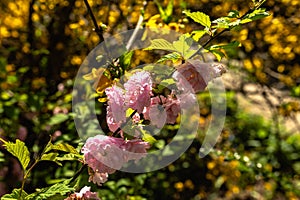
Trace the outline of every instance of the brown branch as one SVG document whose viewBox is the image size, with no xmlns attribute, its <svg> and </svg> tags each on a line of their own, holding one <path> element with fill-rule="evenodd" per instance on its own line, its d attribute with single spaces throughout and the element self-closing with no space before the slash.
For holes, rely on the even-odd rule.
<svg viewBox="0 0 300 200">
<path fill-rule="evenodd" d="M 87 8 L 89 14 L 93 22 L 95 29 L 95 31 L 100 39 L 100 42 L 103 42 L 104 40 L 103 34 L 103 30 L 102 27 L 99 26 L 96 20 L 95 15 L 94 15 L 92 10 L 88 2 L 88 0 L 84 0 L 84 2 Z"/>
</svg>

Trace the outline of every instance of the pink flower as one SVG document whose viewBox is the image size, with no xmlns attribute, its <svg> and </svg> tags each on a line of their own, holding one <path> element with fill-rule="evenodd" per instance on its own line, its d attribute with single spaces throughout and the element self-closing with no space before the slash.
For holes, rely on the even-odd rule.
<svg viewBox="0 0 300 200">
<path fill-rule="evenodd" d="M 91 192 L 90 190 L 91 188 L 87 186 L 86 186 L 82 188 L 79 193 L 72 194 L 67 198 L 64 200 L 101 200 L 100 197 L 99 199 L 96 192 Z"/>
<path fill-rule="evenodd" d="M 107 117 L 107 123 L 109 127 L 109 129 L 113 132 L 117 130 L 117 128 L 119 128 L 122 123 L 126 121 L 126 109 L 124 95 L 122 88 L 119 87 L 115 85 L 114 85 L 111 87 L 106 89 L 105 91 L 108 98 Z"/>
<path fill-rule="evenodd" d="M 88 138 L 86 142 L 81 151 L 84 153 L 84 157 L 85 163 L 96 172 L 105 173 L 110 173 L 108 174 L 114 173 L 116 169 L 120 169 L 125 161 L 123 154 L 123 149 L 119 148 L 124 142 L 123 138 L 118 138 L 110 137 L 102 135 L 96 135 L 98 136 Z"/>
<path fill-rule="evenodd" d="M 84 161 L 89 167 L 93 171 L 89 171 L 90 176 L 89 180 L 99 185 L 107 181 L 108 174 L 112 174 L 117 170 L 121 169 L 124 164 L 130 160 L 137 160 L 145 156 L 147 152 L 146 150 L 150 147 L 149 143 L 143 141 L 139 139 L 133 140 L 125 140 L 121 138 L 118 138 L 101 135 L 97 135 L 97 136 L 89 138 L 86 142 L 81 151 L 84 155 Z"/>
<path fill-rule="evenodd" d="M 152 93 L 152 80 L 150 74 L 150 73 L 143 71 L 141 72 L 137 72 L 131 76 L 129 80 L 124 84 L 124 87 L 126 91 L 125 98 L 126 104 L 131 108 L 135 110 L 137 110 L 138 113 L 142 113 L 143 109 L 148 106 L 150 105 L 150 100 Z"/>
<path fill-rule="evenodd" d="M 107 113 L 106 118 L 107 124 L 109 128 L 110 131 L 114 132 L 120 127 L 122 123 L 120 122 L 116 122 L 115 118 L 114 120 L 114 115 L 110 108 L 111 107 L 107 107 Z"/>
<path fill-rule="evenodd" d="M 96 184 L 100 186 L 107 181 L 108 175 L 108 173 L 106 173 L 94 172 L 90 167 L 88 171 L 88 172 L 90 176 L 89 177 L 89 182 L 94 182 L 92 183 Z"/>
<path fill-rule="evenodd" d="M 124 146 L 127 152 L 126 159 L 127 161 L 132 160 L 137 160 L 141 159 L 141 158 L 146 156 L 147 152 L 146 148 L 147 149 L 150 148 L 150 144 L 139 139 L 135 139 L 133 140 L 129 140 L 125 141 Z"/>
<path fill-rule="evenodd" d="M 145 109 L 143 114 L 144 114 L 145 119 L 150 120 L 152 125 L 154 125 L 158 127 L 158 128 L 162 128 L 163 127 L 165 123 L 173 124 L 175 123 L 179 113 L 180 113 L 180 102 L 179 100 L 172 97 L 170 94 L 167 98 L 163 96 L 158 96 L 151 98 L 151 103 L 150 107 Z"/>
<path fill-rule="evenodd" d="M 224 73 L 226 72 L 225 68 L 222 64 L 218 63 L 211 64 L 209 63 L 203 63 L 202 61 L 198 60 L 187 60 L 187 62 L 179 66 L 173 76 L 179 83 L 179 89 L 186 91 L 187 90 L 192 91 L 196 93 L 204 90 L 209 82 L 215 78 L 219 77 L 220 76 Z"/>
<path fill-rule="evenodd" d="M 163 101 L 164 103 L 166 98 L 163 96 L 157 96 L 152 98 L 151 99 L 151 104 L 150 106 L 145 108 L 143 112 L 144 116 L 144 117 L 146 120 L 150 120 L 152 126 L 153 125 L 159 127 L 157 128 L 162 128 L 165 124 L 167 119 L 167 115 L 165 110 L 163 106 Z"/>
<path fill-rule="evenodd" d="M 166 122 L 172 124 L 174 124 L 176 121 L 176 117 L 177 119 L 179 112 L 180 114 L 180 104 L 179 100 L 172 98 L 174 97 L 169 96 L 168 97 L 165 102 L 164 105 L 167 115 L 167 119 Z"/>
</svg>

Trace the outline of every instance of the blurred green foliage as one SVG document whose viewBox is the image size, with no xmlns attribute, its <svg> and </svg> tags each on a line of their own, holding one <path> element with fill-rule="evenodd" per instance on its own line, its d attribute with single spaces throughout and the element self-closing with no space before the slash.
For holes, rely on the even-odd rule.
<svg viewBox="0 0 300 200">
<path fill-rule="evenodd" d="M 99 188 L 87 182 L 88 178 L 87 172 L 80 177 L 78 185 L 91 185 L 94 191 L 98 191 L 102 199 L 265 199 L 298 199 L 300 195 L 300 150 L 299 123 L 296 117 L 300 109 L 299 99 L 300 93 L 299 85 L 300 71 L 299 18 L 300 0 L 267 0 L 264 5 L 271 14 L 270 17 L 244 25 L 216 39 L 216 44 L 237 39 L 242 45 L 242 50 L 227 51 L 229 69 L 242 76 L 242 83 L 233 88 L 228 86 L 227 95 L 227 115 L 225 127 L 213 152 L 201 160 L 198 153 L 205 130 L 211 116 L 209 95 L 205 92 L 199 95 L 201 115 L 199 123 L 199 136 L 185 154 L 169 166 L 158 171 L 144 174 L 131 174 L 119 172 L 110 176 L 109 181 Z M 70 113 L 73 81 L 78 68 L 85 57 L 99 41 L 97 34 L 92 31 L 93 27 L 83 2 L 79 0 L 33 0 L 29 1 L 19 0 L 5 0 L 0 2 L 1 13 L 0 24 L 0 130 L 1 138 L 13 141 L 17 138 L 24 141 L 34 157 L 41 152 L 52 136 L 53 143 L 66 142 L 80 149 L 82 144 L 78 136 Z M 148 27 L 162 27 L 183 33 L 204 28 L 186 17 L 182 10 L 200 11 L 209 15 L 213 20 L 226 15 L 232 10 L 239 10 L 242 15 L 251 7 L 253 1 L 235 0 L 216 1 L 200 0 L 175 0 L 171 7 L 171 1 L 148 1 L 145 9 L 143 26 Z M 90 1 L 98 22 L 107 26 L 105 37 L 121 31 L 134 28 L 139 16 L 143 1 L 122 0 L 118 1 Z M 62 167 L 45 161 L 36 166 L 25 189 L 29 192 L 74 176 L 75 171 L 80 167 L 77 162 L 64 161 Z M 0 195 L 11 192 L 13 188 L 19 187 L 22 176 L 20 164 L 1 147 L 0 158 Z M 263 88 L 260 94 L 267 100 L 271 115 L 266 117 L 263 113 L 254 114 L 240 105 L 238 95 L 245 95 L 248 99 L 248 93 L 243 86 L 249 83 L 254 83 Z M 132 61 L 134 66 L 157 61 L 157 55 L 141 50 L 135 50 Z M 283 91 L 285 96 L 275 95 L 278 103 L 272 103 L 265 94 L 268 88 Z M 296 125 L 297 129 L 292 132 L 287 131 L 282 122 L 291 119 Z"/>
</svg>

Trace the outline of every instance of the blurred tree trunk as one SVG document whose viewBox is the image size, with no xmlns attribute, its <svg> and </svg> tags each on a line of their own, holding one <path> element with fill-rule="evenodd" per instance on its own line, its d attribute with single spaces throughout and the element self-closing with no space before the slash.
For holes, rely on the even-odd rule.
<svg viewBox="0 0 300 200">
<path fill-rule="evenodd" d="M 65 27 L 69 24 L 70 20 L 70 15 L 74 9 L 75 0 L 70 0 L 68 6 L 57 6 L 55 9 L 55 14 L 53 17 L 51 22 L 47 28 L 49 35 L 49 45 L 48 50 L 49 50 L 47 70 L 46 79 L 48 87 L 48 91 L 51 93 L 55 93 L 57 84 L 62 80 L 60 74 L 62 68 L 65 61 L 66 61 L 66 57 L 68 52 L 64 51 L 64 47 L 68 46 L 68 42 L 70 41 L 70 37 L 65 34 Z"/>
</svg>

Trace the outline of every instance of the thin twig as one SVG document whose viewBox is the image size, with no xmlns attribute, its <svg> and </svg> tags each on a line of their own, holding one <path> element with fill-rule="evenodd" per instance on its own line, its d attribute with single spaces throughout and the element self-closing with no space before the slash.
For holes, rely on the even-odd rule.
<svg viewBox="0 0 300 200">
<path fill-rule="evenodd" d="M 85 164 L 83 164 L 80 168 L 74 175 L 70 181 L 69 183 L 71 183 L 78 178 L 80 174 L 81 174 L 83 170 L 87 168 L 87 165 Z"/>
<path fill-rule="evenodd" d="M 128 51 L 131 47 L 134 41 L 135 40 L 140 27 L 144 19 L 143 15 L 141 14 L 140 13 L 139 19 L 135 28 L 132 35 L 129 40 L 126 46 L 126 48 Z"/>
<path fill-rule="evenodd" d="M 88 2 L 88 0 L 84 0 L 84 2 L 86 6 L 90 16 L 93 22 L 95 29 L 95 31 L 99 37 L 100 38 L 100 42 L 103 42 L 104 40 L 103 34 L 103 30 L 102 27 L 99 26 L 96 20 L 95 15 L 94 15 L 92 10 Z"/>
</svg>

